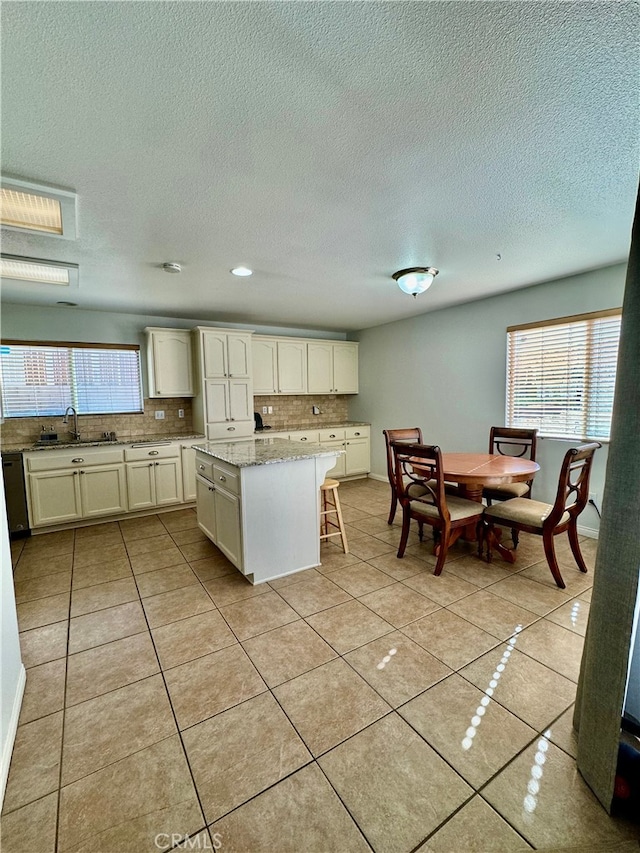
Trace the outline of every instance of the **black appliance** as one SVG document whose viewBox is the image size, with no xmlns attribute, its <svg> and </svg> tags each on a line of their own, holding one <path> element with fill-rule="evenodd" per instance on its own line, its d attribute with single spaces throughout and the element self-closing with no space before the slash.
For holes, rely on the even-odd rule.
<svg viewBox="0 0 640 853">
<path fill-rule="evenodd" d="M 254 411 L 255 431 L 262 431 L 264 428 L 262 417 L 260 413 Z"/>
<path fill-rule="evenodd" d="M 2 465 L 9 532 L 12 537 L 16 538 L 30 535 L 26 495 L 25 482 L 22 453 L 2 453 Z"/>
</svg>

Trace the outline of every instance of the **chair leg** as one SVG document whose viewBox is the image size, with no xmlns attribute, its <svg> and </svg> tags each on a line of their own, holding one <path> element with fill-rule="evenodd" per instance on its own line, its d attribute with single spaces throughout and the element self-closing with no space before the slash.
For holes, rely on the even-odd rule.
<svg viewBox="0 0 640 853">
<path fill-rule="evenodd" d="M 395 517 L 397 505 L 397 496 L 395 486 L 392 485 L 391 488 L 392 493 L 391 498 L 391 502 L 389 515 L 387 524 L 391 525 L 393 522 Z"/>
<path fill-rule="evenodd" d="M 437 576 L 441 574 L 447 555 L 450 542 L 449 542 L 451 531 L 449 527 L 445 526 L 440 531 L 440 545 L 437 557 L 436 565 L 433 574 Z"/>
<path fill-rule="evenodd" d="M 545 554 L 550 569 L 556 583 L 559 588 L 564 589 L 566 586 L 559 569 L 555 553 L 553 533 L 551 531 L 543 533 L 543 542 Z"/>
<path fill-rule="evenodd" d="M 476 538 L 478 542 L 478 557 L 483 560 L 483 556 L 485 537 L 485 524 L 482 517 L 478 521 L 476 527 Z"/>
<path fill-rule="evenodd" d="M 513 546 L 513 550 L 516 550 L 518 546 L 519 542 L 519 532 L 517 528 L 512 528 L 511 533 L 512 540 Z"/>
<path fill-rule="evenodd" d="M 397 558 L 402 558 L 404 554 L 407 544 L 410 526 L 410 519 L 409 512 L 403 510 L 403 522 L 401 536 L 397 554 Z"/>
<path fill-rule="evenodd" d="M 486 559 L 488 563 L 492 563 L 492 545 L 495 540 L 494 525 L 490 522 L 484 521 L 484 539 L 486 542 Z"/>
<path fill-rule="evenodd" d="M 568 533 L 570 545 L 573 554 L 577 564 L 581 572 L 587 573 L 588 569 L 584 561 L 579 545 L 577 529 L 577 520 L 573 519 L 569 524 Z"/>
<path fill-rule="evenodd" d="M 423 528 L 424 526 L 422 521 L 418 521 L 418 529 L 419 541 L 422 542 L 423 540 L 424 532 Z"/>
</svg>

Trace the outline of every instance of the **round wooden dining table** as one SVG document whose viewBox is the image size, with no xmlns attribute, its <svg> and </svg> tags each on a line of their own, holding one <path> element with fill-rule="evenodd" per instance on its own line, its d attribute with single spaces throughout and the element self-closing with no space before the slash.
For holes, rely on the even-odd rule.
<svg viewBox="0 0 640 853">
<path fill-rule="evenodd" d="M 495 454 L 446 452 L 442 454 L 443 474 L 445 481 L 459 484 L 461 496 L 480 502 L 482 498 L 483 487 L 512 483 L 523 482 L 533 479 L 540 466 L 531 460 L 510 456 Z"/>
</svg>

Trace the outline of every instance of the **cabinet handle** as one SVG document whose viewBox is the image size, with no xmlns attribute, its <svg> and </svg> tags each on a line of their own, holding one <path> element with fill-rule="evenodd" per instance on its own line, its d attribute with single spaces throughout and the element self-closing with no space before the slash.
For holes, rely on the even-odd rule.
<svg viewBox="0 0 640 853">
<path fill-rule="evenodd" d="M 156 461 L 154 464 L 156 465 L 154 466 L 159 466 L 159 462 Z"/>
<path fill-rule="evenodd" d="M 151 456 L 157 456 L 159 453 L 159 451 L 155 450 L 151 451 L 149 451 L 148 455 Z"/>
<path fill-rule="evenodd" d="M 355 434 L 356 437 L 360 436 L 360 434 L 361 433 L 357 432 Z"/>
<path fill-rule="evenodd" d="M 83 463 L 85 461 L 84 458 L 81 458 L 80 457 L 72 459 L 72 463 L 79 464 Z"/>
<path fill-rule="evenodd" d="M 300 440 L 302 441 L 306 441 L 307 439 L 307 437 L 301 437 Z"/>
<path fill-rule="evenodd" d="M 199 470 L 205 470 L 205 466 L 201 464 L 198 465 Z"/>
<path fill-rule="evenodd" d="M 234 427 L 229 427 L 228 426 L 227 431 L 235 431 L 236 428 Z"/>
<path fill-rule="evenodd" d="M 332 438 L 336 438 L 336 435 L 334 434 L 330 434 L 330 436 L 328 437 Z"/>
<path fill-rule="evenodd" d="M 226 477 L 224 475 L 220 475 L 219 477 L 219 481 L 224 482 L 226 482 Z"/>
<path fill-rule="evenodd" d="M 211 491 L 215 491 L 214 487 L 210 487 L 212 486 L 208 487 L 208 490 Z"/>
</svg>

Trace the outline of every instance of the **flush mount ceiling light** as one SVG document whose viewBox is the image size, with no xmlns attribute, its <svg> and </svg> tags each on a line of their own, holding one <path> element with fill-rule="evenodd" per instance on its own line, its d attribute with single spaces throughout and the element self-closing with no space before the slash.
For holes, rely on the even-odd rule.
<svg viewBox="0 0 640 853">
<path fill-rule="evenodd" d="M 77 195 L 71 192 L 47 187 L 28 182 L 3 177 L 1 181 L 0 194 L 1 226 L 7 229 L 74 240 L 77 238 Z"/>
<path fill-rule="evenodd" d="M 402 291 L 415 297 L 429 288 L 433 281 L 439 270 L 433 267 L 415 267 L 408 268 L 395 272 L 392 276 Z"/>
<path fill-rule="evenodd" d="M 239 266 L 230 270 L 233 275 L 240 277 L 247 277 L 252 275 L 253 271 L 249 268 L 245 266 Z"/>
<path fill-rule="evenodd" d="M 182 269 L 181 264 L 174 262 L 167 262 L 162 264 L 162 270 L 168 273 L 176 274 L 181 273 Z"/>
<path fill-rule="evenodd" d="M 7 280 L 64 286 L 74 289 L 79 286 L 79 266 L 74 264 L 2 254 L 0 258 L 0 276 L 3 280 Z"/>
</svg>

